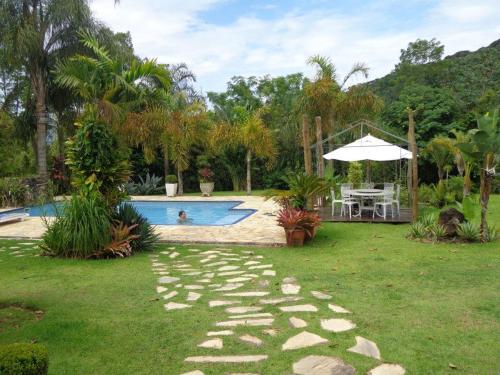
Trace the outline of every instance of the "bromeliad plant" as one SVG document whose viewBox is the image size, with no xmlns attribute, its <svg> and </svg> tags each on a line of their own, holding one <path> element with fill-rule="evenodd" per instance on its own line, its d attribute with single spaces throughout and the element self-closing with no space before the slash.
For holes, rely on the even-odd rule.
<svg viewBox="0 0 500 375">
<path fill-rule="evenodd" d="M 205 167 L 199 170 L 200 183 L 208 183 L 213 182 L 213 178 L 214 174 L 212 170 L 208 167 Z"/>
<path fill-rule="evenodd" d="M 316 232 L 316 228 L 320 225 L 321 221 L 317 213 L 307 211 L 290 207 L 288 207 L 280 210 L 277 217 L 278 225 L 284 228 L 288 245 L 302 245 L 305 239 L 310 239 L 314 237 Z"/>
</svg>

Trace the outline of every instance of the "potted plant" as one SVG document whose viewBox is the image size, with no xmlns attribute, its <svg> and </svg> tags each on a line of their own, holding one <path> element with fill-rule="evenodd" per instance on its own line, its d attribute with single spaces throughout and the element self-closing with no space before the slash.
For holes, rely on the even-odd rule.
<svg viewBox="0 0 500 375">
<path fill-rule="evenodd" d="M 284 228 L 286 236 L 287 246 L 303 246 L 306 234 L 306 229 L 303 224 L 308 221 L 306 211 L 293 208 L 289 207 L 281 210 L 278 214 L 278 225 Z"/>
<path fill-rule="evenodd" d="M 321 222 L 320 216 L 316 212 L 306 211 L 306 216 L 302 224 L 305 229 L 305 241 L 308 241 L 312 239 L 316 236 L 317 228 L 320 226 Z"/>
<path fill-rule="evenodd" d="M 200 182 L 200 189 L 202 193 L 203 196 L 211 196 L 212 193 L 214 189 L 213 175 L 214 175 L 213 171 L 208 167 L 205 167 L 199 170 Z"/>
<path fill-rule="evenodd" d="M 177 193 L 177 185 L 178 187 L 177 181 L 177 177 L 174 175 L 167 175 L 165 179 L 165 185 L 166 193 L 167 197 L 172 197 L 176 195 Z"/>
</svg>

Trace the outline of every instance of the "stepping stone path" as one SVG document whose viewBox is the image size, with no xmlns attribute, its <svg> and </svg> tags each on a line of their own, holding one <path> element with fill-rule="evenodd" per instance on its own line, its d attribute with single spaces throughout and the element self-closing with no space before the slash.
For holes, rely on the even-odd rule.
<svg viewBox="0 0 500 375">
<path fill-rule="evenodd" d="M 196 368 L 181 375 L 203 375 L 204 365 L 212 370 L 218 364 L 245 364 L 245 371 L 228 373 L 222 367 L 218 373 L 237 375 L 259 375 L 247 366 L 261 366 L 257 363 L 270 359 L 267 351 L 271 346 L 265 343 L 271 336 L 275 340 L 281 338 L 281 351 L 287 351 L 308 348 L 312 352 L 316 346 L 335 341 L 334 334 L 346 332 L 356 328 L 356 323 L 350 320 L 338 318 L 334 314 L 352 314 L 347 308 L 328 302 L 336 297 L 320 290 L 301 292 L 301 285 L 294 276 L 285 277 L 280 283 L 275 280 L 276 272 L 273 265 L 266 262 L 265 257 L 248 250 L 232 250 L 228 248 L 214 248 L 210 250 L 189 249 L 185 252 L 169 246 L 168 250 L 150 256 L 153 272 L 159 276 L 156 292 L 161 296 L 160 300 L 167 300 L 164 307 L 167 314 L 180 314 L 174 310 L 190 309 L 182 315 L 187 319 L 196 315 L 194 308 L 210 309 L 218 319 L 206 327 L 205 338 L 193 344 L 193 351 L 202 355 L 190 356 L 188 352 L 183 362 Z M 313 352 L 290 365 L 289 374 L 300 375 L 353 375 L 357 370 L 340 358 L 315 354 Z M 357 335 L 355 345 L 344 350 L 381 360 L 380 351 L 375 343 Z M 381 364 L 369 371 L 367 375 L 403 375 L 406 371 L 401 365 Z M 319 334 L 302 330 L 309 326 L 313 329 L 320 326 L 323 333 Z M 238 341 L 240 350 L 235 353 L 232 348 Z M 287 327 L 273 325 L 284 320 Z M 248 346 L 248 351 L 241 349 Z M 220 355 L 213 355 L 220 350 Z"/>
</svg>

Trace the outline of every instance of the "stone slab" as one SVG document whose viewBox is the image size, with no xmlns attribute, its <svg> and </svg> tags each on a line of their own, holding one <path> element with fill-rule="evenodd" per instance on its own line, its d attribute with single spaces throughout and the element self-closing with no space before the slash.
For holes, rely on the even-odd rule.
<svg viewBox="0 0 500 375">
<path fill-rule="evenodd" d="M 199 356 L 187 357 L 184 362 L 207 363 L 242 363 L 259 362 L 267 359 L 269 357 L 266 355 L 230 355 L 226 356 Z"/>
<path fill-rule="evenodd" d="M 247 334 L 240 336 L 239 339 L 244 342 L 255 346 L 261 346 L 263 343 L 263 341 L 257 337 Z"/>
<path fill-rule="evenodd" d="M 307 326 L 307 322 L 299 318 L 295 317 L 291 317 L 287 320 L 289 320 L 289 323 L 292 328 L 303 328 Z"/>
<path fill-rule="evenodd" d="M 349 314 L 351 313 L 352 312 L 340 306 L 332 304 L 328 304 L 329 309 L 337 313 L 348 314 Z"/>
<path fill-rule="evenodd" d="M 164 306 L 167 311 L 172 310 L 183 309 L 191 307 L 191 305 L 180 303 L 170 302 L 164 305 Z"/>
<path fill-rule="evenodd" d="M 355 375 L 356 371 L 353 367 L 345 363 L 340 359 L 333 357 L 311 355 L 301 359 L 297 362 L 293 364 L 293 372 L 297 375 Z"/>
<path fill-rule="evenodd" d="M 347 331 L 355 328 L 356 324 L 349 320 L 343 319 L 321 319 L 320 322 L 321 326 L 324 330 L 337 333 Z"/>
<path fill-rule="evenodd" d="M 281 311 L 286 312 L 317 312 L 318 310 L 316 306 L 309 304 L 303 304 L 305 305 L 301 305 L 283 306 L 279 307 Z"/>
<path fill-rule="evenodd" d="M 219 338 L 215 338 L 213 339 L 207 340 L 203 342 L 196 346 L 203 348 L 214 349 L 222 349 L 223 347 L 223 340 Z"/>
<path fill-rule="evenodd" d="M 240 306 L 236 307 L 230 307 L 225 309 L 226 312 L 230 314 L 243 314 L 253 312 L 257 312 L 262 310 L 263 308 L 264 307 L 256 306 Z"/>
<path fill-rule="evenodd" d="M 274 318 L 265 318 L 261 319 L 243 319 L 237 320 L 223 321 L 215 323 L 215 326 L 222 327 L 226 327 L 249 326 L 270 326 L 274 322 Z"/>
<path fill-rule="evenodd" d="M 328 343 L 328 340 L 321 337 L 321 336 L 305 331 L 304 331 L 288 339 L 282 346 L 283 351 L 299 349 L 318 345 Z"/>
<path fill-rule="evenodd" d="M 403 367 L 397 364 L 383 364 L 379 366 L 378 366 L 367 373 L 367 375 L 404 375 L 406 371 Z"/>
<path fill-rule="evenodd" d="M 356 353 L 370 357 L 375 358 L 381 360 L 380 353 L 378 347 L 375 342 L 366 339 L 360 336 L 356 336 L 356 345 L 346 350 L 350 352 Z"/>
<path fill-rule="evenodd" d="M 211 331 L 207 332 L 207 336 L 226 336 L 233 335 L 234 333 L 234 331 L 230 330 L 222 330 L 220 331 Z"/>
<path fill-rule="evenodd" d="M 325 293 L 318 291 L 311 291 L 311 294 L 316 298 L 322 300 L 328 300 L 332 298 L 333 297 Z"/>
</svg>

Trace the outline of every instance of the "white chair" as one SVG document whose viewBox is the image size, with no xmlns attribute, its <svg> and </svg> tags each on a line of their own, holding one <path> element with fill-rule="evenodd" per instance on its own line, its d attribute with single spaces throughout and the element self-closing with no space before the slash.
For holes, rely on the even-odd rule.
<svg viewBox="0 0 500 375">
<path fill-rule="evenodd" d="M 342 186 L 341 189 L 342 203 L 341 216 L 344 216 L 346 207 L 348 207 L 349 211 L 349 216 L 351 220 L 352 217 L 352 206 L 357 205 L 359 210 L 360 205 L 358 201 L 350 196 L 349 191 L 351 189 L 342 189 Z"/>
<path fill-rule="evenodd" d="M 384 190 L 394 190 L 394 183 L 388 183 L 384 182 Z"/>
<path fill-rule="evenodd" d="M 392 201 L 393 205 L 395 204 L 397 207 L 397 215 L 400 216 L 400 184 L 397 184 L 396 187 L 396 192 L 395 197 Z M 393 209 L 391 206 L 391 210 Z"/>
<path fill-rule="evenodd" d="M 335 204 L 338 203 L 341 205 L 341 213 L 342 211 L 342 207 L 343 199 L 337 199 L 336 200 L 335 191 L 333 188 L 330 190 L 331 194 L 332 212 L 332 216 L 336 215 L 335 214 Z"/>
<path fill-rule="evenodd" d="M 374 183 L 370 182 L 363 182 L 365 183 L 361 183 L 361 189 L 373 189 L 374 187 Z"/>
<path fill-rule="evenodd" d="M 393 203 L 393 195 L 394 191 L 392 190 L 384 190 L 384 194 L 382 199 L 374 203 L 374 207 L 373 214 L 372 218 L 374 219 L 377 212 L 377 207 L 381 207 L 382 209 L 382 213 L 383 213 L 382 217 L 386 220 L 387 212 L 387 207 L 391 207 L 391 217 L 393 217 L 393 211 L 392 207 Z"/>
</svg>

